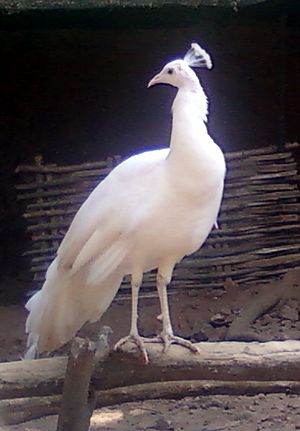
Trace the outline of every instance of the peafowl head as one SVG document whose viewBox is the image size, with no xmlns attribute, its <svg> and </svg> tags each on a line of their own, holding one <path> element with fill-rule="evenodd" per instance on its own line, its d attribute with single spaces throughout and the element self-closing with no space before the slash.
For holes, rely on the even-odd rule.
<svg viewBox="0 0 300 431">
<path fill-rule="evenodd" d="M 196 43 L 192 43 L 190 48 L 183 59 L 175 60 L 166 64 L 163 68 L 148 84 L 148 88 L 157 84 L 167 84 L 179 88 L 193 89 L 199 86 L 199 80 L 196 74 L 191 67 L 201 68 L 202 67 L 210 69 L 212 68 L 212 62 L 209 54 Z"/>
</svg>

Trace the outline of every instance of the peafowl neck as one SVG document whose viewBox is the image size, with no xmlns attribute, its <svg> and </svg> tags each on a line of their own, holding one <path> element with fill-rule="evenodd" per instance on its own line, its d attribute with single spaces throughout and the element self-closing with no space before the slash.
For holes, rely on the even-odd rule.
<svg viewBox="0 0 300 431">
<path fill-rule="evenodd" d="M 204 92 L 199 83 L 199 86 L 193 90 L 185 88 L 179 89 L 173 104 L 173 117 L 170 148 L 170 152 L 167 160 L 170 172 L 173 177 L 180 175 L 180 180 L 182 183 L 184 177 L 186 183 L 190 178 L 193 185 L 199 180 L 203 182 L 203 178 L 210 178 L 214 184 L 216 176 L 217 181 L 224 176 L 225 168 L 224 158 L 220 149 L 209 136 L 206 125 L 208 110 L 208 103 Z M 215 175 L 211 176 L 213 171 Z"/>
<path fill-rule="evenodd" d="M 207 130 L 206 124 L 208 112 L 208 104 L 206 96 L 200 84 L 198 84 L 191 88 L 180 88 L 178 91 L 173 103 L 172 112 L 173 116 L 171 138 L 170 146 L 171 148 L 170 156 L 178 154 L 195 157 L 199 151 L 203 151 L 203 147 L 207 146 L 207 141 L 210 140 Z"/>
<path fill-rule="evenodd" d="M 173 103 L 172 109 L 173 117 L 173 121 L 178 119 L 182 119 L 187 122 L 190 119 L 200 119 L 205 122 L 207 121 L 208 111 L 208 103 L 207 98 L 201 85 L 199 81 L 195 82 L 191 82 L 190 85 L 187 85 L 178 89 L 178 91 Z"/>
</svg>

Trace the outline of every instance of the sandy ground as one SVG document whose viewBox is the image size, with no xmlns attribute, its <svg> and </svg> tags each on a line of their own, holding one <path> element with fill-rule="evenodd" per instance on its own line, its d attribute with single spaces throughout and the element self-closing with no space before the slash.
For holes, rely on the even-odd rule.
<svg viewBox="0 0 300 431">
<path fill-rule="evenodd" d="M 215 396 L 187 398 L 179 400 L 156 400 L 112 406 L 94 411 L 90 430 L 122 431 L 141 430 L 207 431 L 234 430 L 248 431 L 269 430 L 291 431 L 300 429 L 300 397 L 292 395 L 265 395 L 251 396 Z M 224 290 L 204 290 L 170 295 L 170 306 L 175 332 L 194 341 L 209 340 L 223 340 L 229 324 L 258 293 L 255 287 L 244 291 L 237 286 L 233 285 Z M 250 329 L 260 337 L 267 339 L 300 339 L 300 324 L 299 320 L 300 300 L 289 299 L 281 302 L 251 325 Z M 18 360 L 25 350 L 24 323 L 27 315 L 22 305 L 0 307 L 0 361 Z M 100 324 L 91 325 L 82 332 L 91 336 L 95 335 L 103 324 L 110 325 L 114 332 L 112 342 L 127 334 L 130 326 L 130 301 L 116 300 L 103 317 Z M 162 323 L 156 318 L 159 314 L 157 298 L 141 299 L 140 306 L 140 323 L 141 333 L 146 336 L 152 336 L 158 332 Z M 53 416 L 13 426 L 1 426 L 0 430 L 37 431 L 51 431 L 56 429 L 57 417 Z M 67 346 L 61 351 L 67 351 Z"/>
</svg>

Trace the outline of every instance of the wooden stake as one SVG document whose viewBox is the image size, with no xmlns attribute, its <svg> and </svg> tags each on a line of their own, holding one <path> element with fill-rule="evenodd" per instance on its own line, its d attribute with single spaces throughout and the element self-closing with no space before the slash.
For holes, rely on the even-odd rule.
<svg viewBox="0 0 300 431">
<path fill-rule="evenodd" d="M 95 406 L 94 392 L 90 390 L 90 382 L 93 369 L 95 353 L 96 353 L 96 345 L 88 340 L 76 337 L 73 342 L 67 365 L 65 380 L 63 388 L 61 411 L 58 418 L 57 431 L 88 431 L 92 414 Z"/>
</svg>

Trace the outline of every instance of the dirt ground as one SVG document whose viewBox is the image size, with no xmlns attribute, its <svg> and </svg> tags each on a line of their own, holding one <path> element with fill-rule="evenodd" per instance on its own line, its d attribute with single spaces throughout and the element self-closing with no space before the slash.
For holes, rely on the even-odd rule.
<svg viewBox="0 0 300 431">
<path fill-rule="evenodd" d="M 123 404 L 97 410 L 92 417 L 91 430 L 122 431 L 140 430 L 205 431 L 234 430 L 248 431 L 269 430 L 291 431 L 300 429 L 300 397 L 289 394 L 280 394 L 249 396 L 205 396 L 172 400 L 153 400 Z M 224 289 L 217 290 L 213 289 L 175 293 L 170 289 L 170 308 L 175 332 L 193 341 L 214 340 L 223 340 L 232 322 L 252 303 L 259 302 L 259 288 L 255 287 L 244 289 L 231 283 Z M 300 323 L 299 319 L 300 299 L 290 297 L 282 299 L 248 327 L 254 339 L 265 340 L 300 339 Z M 26 318 L 26 313 L 21 305 L 0 307 L 0 361 L 19 360 L 25 349 L 24 323 Z M 108 325 L 113 329 L 112 344 L 128 333 L 130 324 L 130 300 L 120 300 L 115 301 L 99 323 L 91 325 L 81 332 L 93 337 L 102 325 Z M 160 331 L 161 323 L 156 317 L 160 314 L 157 298 L 145 298 L 140 301 L 140 332 L 145 336 L 152 336 Z M 57 417 L 53 416 L 13 426 L 1 426 L 0 430 L 51 431 L 56 429 Z M 68 350 L 67 345 L 60 353 Z"/>
<path fill-rule="evenodd" d="M 152 400 L 141 402 L 128 403 L 100 409 L 94 413 L 89 431 L 202 431 L 294 431 L 300 429 L 300 398 L 293 395 L 260 395 L 254 397 L 244 396 L 235 397 L 231 396 L 206 396 L 186 398 L 179 400 Z M 50 416 L 45 418 L 28 422 L 24 424 L 1 428 L 1 431 L 54 431 L 56 427 L 57 416 Z"/>
</svg>

